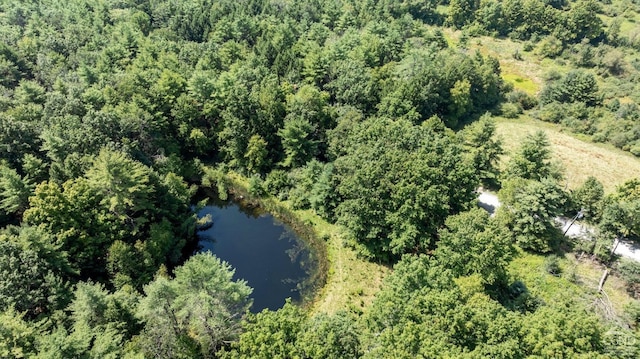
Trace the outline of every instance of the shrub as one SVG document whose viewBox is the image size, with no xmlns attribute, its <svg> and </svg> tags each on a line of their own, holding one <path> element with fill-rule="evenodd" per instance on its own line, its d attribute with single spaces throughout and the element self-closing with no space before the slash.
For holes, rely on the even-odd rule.
<svg viewBox="0 0 640 359">
<path fill-rule="evenodd" d="M 260 177 L 256 176 L 252 176 L 249 180 L 249 184 L 248 191 L 252 196 L 262 197 L 266 195 L 268 193 L 267 192 L 264 186 L 264 182 Z"/>
<path fill-rule="evenodd" d="M 277 197 L 282 200 L 286 199 L 288 191 L 291 186 L 290 180 L 288 175 L 286 171 L 280 170 L 272 170 L 267 176 L 264 183 L 264 187 L 268 193 Z"/>
<path fill-rule="evenodd" d="M 503 103 L 500 108 L 501 113 L 503 117 L 510 118 L 517 118 L 519 114 L 523 113 L 523 109 L 518 105 L 520 104 L 510 103 Z"/>
<path fill-rule="evenodd" d="M 620 275 L 625 281 L 627 285 L 627 291 L 635 298 L 640 298 L 640 263 L 630 260 L 624 259 L 617 265 L 617 271 Z"/>
<path fill-rule="evenodd" d="M 634 300 L 624 306 L 624 311 L 633 327 L 638 327 L 638 324 L 640 324 L 640 301 L 636 300 Z"/>
<path fill-rule="evenodd" d="M 561 272 L 562 272 L 559 263 L 559 259 L 557 255 L 550 255 L 545 258 L 543 265 L 545 271 L 550 274 L 554 276 L 560 276 Z"/>
<path fill-rule="evenodd" d="M 514 90 L 506 95 L 507 101 L 511 103 L 519 104 L 523 110 L 528 110 L 534 108 L 538 103 L 536 98 L 522 91 L 518 90 Z"/>
</svg>

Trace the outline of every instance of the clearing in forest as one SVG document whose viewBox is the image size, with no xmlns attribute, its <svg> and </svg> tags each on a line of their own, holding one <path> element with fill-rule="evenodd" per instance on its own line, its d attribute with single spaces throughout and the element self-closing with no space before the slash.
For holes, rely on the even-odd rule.
<svg viewBox="0 0 640 359">
<path fill-rule="evenodd" d="M 619 185 L 632 178 L 640 178 L 640 160 L 631 154 L 618 149 L 610 145 L 591 142 L 577 138 L 570 134 L 562 131 L 559 126 L 532 119 L 524 115 L 517 119 L 510 119 L 498 118 L 496 125 L 496 132 L 502 139 L 506 154 L 500 159 L 503 165 L 508 161 L 509 155 L 518 148 L 525 136 L 542 129 L 547 135 L 551 145 L 553 158 L 562 166 L 567 187 L 571 189 L 578 187 L 590 176 L 596 177 L 603 185 L 606 193 L 610 193 Z"/>
</svg>

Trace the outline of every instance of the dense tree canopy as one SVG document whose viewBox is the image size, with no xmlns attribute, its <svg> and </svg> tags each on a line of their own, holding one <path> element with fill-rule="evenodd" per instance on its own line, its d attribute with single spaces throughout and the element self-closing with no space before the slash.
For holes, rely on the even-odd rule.
<svg viewBox="0 0 640 359">
<path fill-rule="evenodd" d="M 492 116 L 517 116 L 524 111 L 640 155 L 637 52 L 640 42 L 621 24 L 618 13 L 632 19 L 636 3 L 540 0 L 311 0 L 289 1 L 255 0 L 52 0 L 30 1 L 0 1 L 0 357 L 83 358 L 155 357 L 195 358 L 296 357 L 303 358 L 412 357 L 597 357 L 604 352 L 603 327 L 577 302 L 542 303 L 508 269 L 517 247 L 537 252 L 551 251 L 556 237 L 552 220 L 561 210 L 568 196 L 557 182 L 560 177 L 551 160 L 548 140 L 542 132 L 528 137 L 501 173 L 498 157 L 504 153 Z M 320 216 L 338 229 L 362 257 L 395 267 L 365 313 L 347 308 L 331 313 L 316 313 L 288 302 L 281 310 L 248 315 L 250 287 L 233 279 L 233 269 L 210 254 L 194 255 L 196 223 L 192 198 L 198 186 L 215 186 L 223 199 L 233 187 L 228 171 L 246 177 L 252 196 L 274 195 L 289 208 Z M 638 236 L 639 184 L 632 180 L 607 197 L 596 181 L 590 180 L 572 194 L 572 210 L 583 209 L 604 233 L 622 237 Z M 517 68 L 523 52 L 572 71 L 544 74 L 541 92 L 514 90 L 496 57 L 489 56 L 478 35 L 509 37 L 517 50 L 507 70 Z M 493 218 L 473 206 L 480 183 L 498 189 L 504 205 Z"/>
<path fill-rule="evenodd" d="M 337 222 L 346 226 L 365 255 L 389 260 L 408 252 L 422 252 L 433 247 L 436 232 L 448 215 L 467 208 L 474 196 L 473 192 L 478 182 L 472 167 L 462 160 L 460 144 L 438 119 L 417 126 L 403 120 L 371 119 L 354 127 L 346 140 L 344 154 L 335 160 L 336 191 L 341 201 L 336 208 Z"/>
</svg>

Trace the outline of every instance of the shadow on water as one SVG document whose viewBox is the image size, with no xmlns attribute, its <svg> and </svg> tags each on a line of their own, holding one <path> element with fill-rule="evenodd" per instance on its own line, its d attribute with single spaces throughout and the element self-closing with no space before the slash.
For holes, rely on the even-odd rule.
<svg viewBox="0 0 640 359">
<path fill-rule="evenodd" d="M 291 228 L 257 206 L 240 201 L 227 200 L 222 202 L 214 195 L 207 193 L 208 202 L 206 206 L 198 211 L 198 217 L 209 215 L 212 221 L 211 225 L 198 231 L 198 246 L 193 252 L 209 251 L 230 264 L 235 270 L 234 279 L 243 279 L 254 289 L 252 295 L 253 301 L 252 312 L 258 312 L 266 308 L 273 310 L 281 308 L 287 297 L 298 303 L 312 297 L 317 284 L 318 259 L 313 250 L 306 241 L 298 238 Z"/>
</svg>

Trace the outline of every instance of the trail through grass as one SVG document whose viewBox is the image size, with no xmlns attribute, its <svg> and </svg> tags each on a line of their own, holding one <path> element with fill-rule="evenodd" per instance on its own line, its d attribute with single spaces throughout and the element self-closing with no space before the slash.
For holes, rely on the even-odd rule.
<svg viewBox="0 0 640 359">
<path fill-rule="evenodd" d="M 296 211 L 302 220 L 312 224 L 321 237 L 327 238 L 327 258 L 330 263 L 325 286 L 317 296 L 312 308 L 312 312 L 334 313 L 339 310 L 347 310 L 355 312 L 364 312 L 371 303 L 375 295 L 380 290 L 384 277 L 391 271 L 388 267 L 358 258 L 354 250 L 344 245 L 343 240 L 343 229 L 327 222 L 318 216 L 312 210 Z"/>
</svg>

